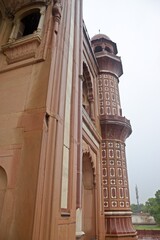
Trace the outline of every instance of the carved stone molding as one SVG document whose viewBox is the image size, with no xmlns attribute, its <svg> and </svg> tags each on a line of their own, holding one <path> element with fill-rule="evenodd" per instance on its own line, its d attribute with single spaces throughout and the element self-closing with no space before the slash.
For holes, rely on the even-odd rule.
<svg viewBox="0 0 160 240">
<path fill-rule="evenodd" d="M 31 58 L 35 57 L 36 56 L 36 52 L 39 45 L 41 41 L 40 37 L 37 35 L 35 35 L 31 38 L 24 38 L 8 44 L 2 46 L 2 50 L 3 52 L 6 56 L 7 63 L 10 64 L 14 63 Z"/>
<path fill-rule="evenodd" d="M 96 173 L 96 155 L 92 150 L 90 146 L 83 140 L 82 145 L 82 151 L 84 155 L 87 154 L 88 155 L 92 165 L 94 176 Z"/>
<path fill-rule="evenodd" d="M 89 69 L 86 63 L 84 61 L 83 66 L 83 70 L 84 80 L 86 80 L 88 92 L 88 97 L 89 101 L 90 101 L 94 100 L 93 85 L 89 70 Z"/>
<path fill-rule="evenodd" d="M 62 10 L 62 5 L 61 0 L 55 0 L 53 6 L 52 11 L 53 17 L 54 15 L 55 21 L 57 21 L 59 23 L 61 18 Z"/>
<path fill-rule="evenodd" d="M 132 131 L 130 123 L 131 122 L 124 117 L 112 115 L 109 116 L 108 115 L 106 119 L 104 116 L 103 120 L 101 117 L 101 122 L 102 132 L 103 138 L 112 139 L 118 139 L 123 141 L 124 143 L 127 138 L 128 138 Z"/>
</svg>

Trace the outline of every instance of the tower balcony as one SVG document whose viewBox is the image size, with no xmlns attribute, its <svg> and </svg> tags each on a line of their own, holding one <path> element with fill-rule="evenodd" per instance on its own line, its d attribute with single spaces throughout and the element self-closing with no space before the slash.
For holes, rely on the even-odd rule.
<svg viewBox="0 0 160 240">
<path fill-rule="evenodd" d="M 105 71 L 109 71 L 112 72 L 119 77 L 123 74 L 123 69 L 121 59 L 120 57 L 108 52 L 104 50 L 101 52 L 95 53 L 96 58 L 101 72 Z"/>
<path fill-rule="evenodd" d="M 121 116 L 115 115 L 111 115 L 107 116 L 101 116 L 100 123 L 101 123 L 102 137 L 104 139 L 117 139 L 123 141 L 124 141 L 129 137 L 132 132 L 132 130 L 130 122 L 127 118 Z"/>
</svg>

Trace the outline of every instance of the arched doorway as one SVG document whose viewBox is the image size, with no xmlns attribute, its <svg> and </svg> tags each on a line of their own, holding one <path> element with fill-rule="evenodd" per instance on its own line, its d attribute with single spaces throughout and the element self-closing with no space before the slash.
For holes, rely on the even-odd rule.
<svg viewBox="0 0 160 240">
<path fill-rule="evenodd" d="M 92 240 L 96 239 L 96 206 L 95 195 L 94 170 L 93 165 L 92 167 L 91 157 L 88 153 L 84 153 L 86 154 L 83 154 L 82 177 L 82 230 L 83 230 L 85 234 L 83 239 L 86 240 Z"/>
</svg>

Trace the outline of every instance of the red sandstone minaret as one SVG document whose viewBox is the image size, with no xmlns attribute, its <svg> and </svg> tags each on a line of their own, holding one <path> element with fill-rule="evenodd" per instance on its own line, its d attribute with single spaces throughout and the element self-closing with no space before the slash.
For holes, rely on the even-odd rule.
<svg viewBox="0 0 160 240">
<path fill-rule="evenodd" d="M 118 85 L 119 79 L 123 72 L 122 65 L 120 57 L 116 56 L 117 52 L 116 44 L 109 39 L 106 35 L 98 34 L 93 37 L 91 41 L 92 45 L 100 70 L 98 77 L 99 112 L 102 135 L 102 142 L 101 146 L 102 152 L 102 180 L 104 208 L 105 222 L 105 233 L 106 239 L 132 239 L 136 238 L 136 231 L 132 228 L 130 203 L 126 161 L 125 152 L 125 140 L 132 133 L 130 122 L 129 120 L 122 116 L 122 111 L 120 102 L 119 89 Z"/>
</svg>

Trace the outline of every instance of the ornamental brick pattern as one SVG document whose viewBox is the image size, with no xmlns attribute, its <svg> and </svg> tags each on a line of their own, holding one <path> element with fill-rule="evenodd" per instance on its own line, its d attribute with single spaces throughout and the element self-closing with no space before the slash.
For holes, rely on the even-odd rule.
<svg viewBox="0 0 160 240">
<path fill-rule="evenodd" d="M 110 74 L 100 74 L 98 78 L 98 87 L 99 101 L 100 115 L 120 115 L 120 101 L 118 87 L 118 79 L 114 76 Z"/>
<path fill-rule="evenodd" d="M 130 205 L 129 201 L 128 186 L 128 181 L 126 164 L 125 151 L 125 145 L 123 142 L 115 140 L 116 141 L 110 140 L 104 140 L 102 143 L 102 169 L 103 177 L 102 175 L 104 202 L 104 209 L 105 211 L 110 210 L 120 209 L 121 210 L 127 209 L 128 210 Z"/>
</svg>

